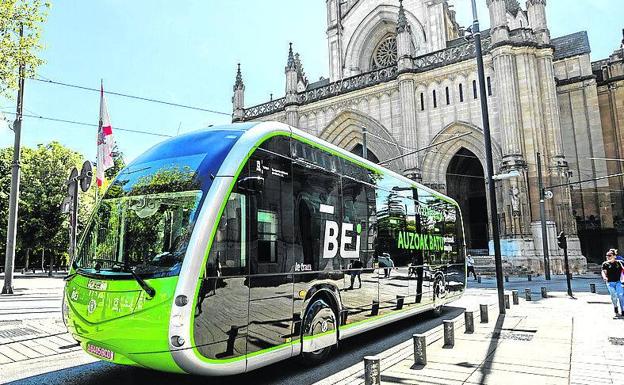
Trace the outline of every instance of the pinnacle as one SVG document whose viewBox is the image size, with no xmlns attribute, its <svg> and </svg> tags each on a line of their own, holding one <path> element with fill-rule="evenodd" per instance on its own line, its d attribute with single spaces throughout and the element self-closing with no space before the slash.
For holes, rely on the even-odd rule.
<svg viewBox="0 0 624 385">
<path fill-rule="evenodd" d="M 244 84 L 243 82 L 240 63 L 238 63 L 237 70 L 236 79 L 234 87 L 234 91 L 244 88 Z"/>
<path fill-rule="evenodd" d="M 400 33 L 406 31 L 404 30 L 409 30 L 409 25 L 406 17 L 405 10 L 403 6 L 403 0 L 399 0 L 399 9 L 397 25 L 397 33 Z"/>
</svg>

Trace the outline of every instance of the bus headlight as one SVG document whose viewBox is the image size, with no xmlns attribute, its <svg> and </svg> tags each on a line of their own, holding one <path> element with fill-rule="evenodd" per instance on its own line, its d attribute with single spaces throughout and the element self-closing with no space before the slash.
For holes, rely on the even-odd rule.
<svg viewBox="0 0 624 385">
<path fill-rule="evenodd" d="M 172 336 L 171 339 L 171 344 L 175 347 L 179 347 L 183 346 L 185 342 L 184 338 L 183 338 L 179 336 Z"/>
</svg>

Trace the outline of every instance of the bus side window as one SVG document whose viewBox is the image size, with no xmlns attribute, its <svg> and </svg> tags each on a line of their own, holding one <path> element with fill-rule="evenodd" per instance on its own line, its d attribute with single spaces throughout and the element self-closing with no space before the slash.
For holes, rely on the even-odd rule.
<svg viewBox="0 0 624 385">
<path fill-rule="evenodd" d="M 247 199 L 245 195 L 233 191 L 228 199 L 217 228 L 209 255 L 206 267 L 206 277 L 230 276 L 243 275 L 247 274 L 247 254 L 246 245 L 247 231 L 245 218 L 247 209 Z"/>
<path fill-rule="evenodd" d="M 285 149 L 286 144 L 280 136 L 269 140 L 260 148 L 256 150 L 250 159 L 250 177 L 263 179 L 258 191 L 249 192 L 250 207 L 249 216 L 250 235 L 249 244 L 251 264 L 250 268 L 251 274 L 262 274 L 285 273 L 291 271 L 294 266 L 292 247 L 293 241 L 292 176 L 291 163 L 290 159 L 264 149 L 264 145 L 274 149 Z M 271 141 L 275 145 L 266 145 Z"/>
<path fill-rule="evenodd" d="M 371 236 L 369 220 L 371 215 L 375 215 L 374 210 L 375 202 L 372 187 L 358 181 L 347 178 L 342 178 L 343 200 L 343 226 L 348 225 L 354 226 L 352 231 L 347 231 L 346 235 L 351 237 L 349 244 L 344 247 L 348 255 L 341 255 L 344 265 L 349 263 L 351 259 L 359 259 L 366 266 L 372 266 L 371 255 Z M 369 207 L 373 206 L 372 213 Z M 355 252 L 359 245 L 357 255 Z"/>
</svg>

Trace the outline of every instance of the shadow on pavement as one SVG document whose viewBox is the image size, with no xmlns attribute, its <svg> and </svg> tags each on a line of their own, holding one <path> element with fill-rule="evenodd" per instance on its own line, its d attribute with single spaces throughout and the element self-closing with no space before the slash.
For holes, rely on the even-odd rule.
<svg viewBox="0 0 624 385">
<path fill-rule="evenodd" d="M 324 364 L 314 367 L 307 367 L 298 356 L 242 375 L 215 378 L 165 373 L 139 368 L 116 365 L 104 362 L 98 362 L 46 373 L 11 382 L 10 385 L 44 384 L 50 385 L 59 384 L 123 385 L 128 384 L 204 384 L 208 383 L 229 384 L 251 383 L 255 385 L 270 384 L 294 384 L 301 385 L 314 383 L 362 361 L 364 356 L 378 354 L 412 338 L 413 333 L 423 333 L 442 324 L 442 320 L 454 318 L 462 314 L 464 308 L 446 306 L 441 316 L 434 318 L 430 312 L 411 317 L 350 338 L 340 344 L 339 348 Z"/>
</svg>

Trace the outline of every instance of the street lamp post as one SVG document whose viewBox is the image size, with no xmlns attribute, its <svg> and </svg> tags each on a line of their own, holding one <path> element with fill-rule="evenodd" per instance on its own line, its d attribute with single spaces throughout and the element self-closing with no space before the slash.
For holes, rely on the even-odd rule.
<svg viewBox="0 0 624 385">
<path fill-rule="evenodd" d="M 504 294 L 502 262 L 498 221 L 497 207 L 495 187 L 493 178 L 494 174 L 490 128 L 487 98 L 484 66 L 483 62 L 481 36 L 476 5 L 476 0 L 472 0 L 473 21 L 472 31 L 475 43 L 478 75 L 479 79 L 480 95 L 483 122 L 484 144 L 486 156 L 486 161 L 489 199 L 491 215 L 491 225 L 495 259 L 495 264 L 499 309 L 501 315 L 506 313 L 504 301 Z"/>
<path fill-rule="evenodd" d="M 547 228 L 545 212 L 545 189 L 543 183 L 542 175 L 541 154 L 538 152 L 536 156 L 537 157 L 538 175 L 538 183 L 540 203 L 540 217 L 542 237 L 543 254 L 544 262 L 545 280 L 551 280 L 550 269 Z"/>
</svg>

